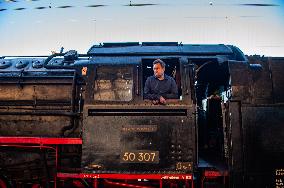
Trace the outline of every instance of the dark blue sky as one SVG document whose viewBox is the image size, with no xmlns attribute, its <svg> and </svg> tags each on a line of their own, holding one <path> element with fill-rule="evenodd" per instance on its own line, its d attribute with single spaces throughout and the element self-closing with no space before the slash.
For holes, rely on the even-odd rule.
<svg viewBox="0 0 284 188">
<path fill-rule="evenodd" d="M 15 2 L 0 0 L 0 9 L 7 9 L 0 11 L 0 34 L 1 38 L 0 55 L 46 55 L 55 50 L 59 50 L 62 45 L 66 50 L 71 49 L 75 49 L 84 54 L 92 44 L 103 42 L 128 41 L 176 41 L 186 43 L 211 44 L 221 43 L 237 45 L 245 54 L 257 54 L 271 56 L 284 56 L 284 0 L 278 0 L 271 1 L 265 0 L 246 1 L 234 0 L 229 1 L 225 0 L 214 1 L 194 0 L 132 0 L 132 4 L 155 4 L 157 5 L 139 6 L 123 6 L 129 4 L 128 0 L 85 0 L 80 1 L 62 0 L 58 1 L 48 0 L 29 1 L 25 0 L 19 0 Z M 90 5 L 106 5 L 98 7 L 87 7 Z M 62 8 L 62 6 L 71 6 L 73 7 Z"/>
</svg>

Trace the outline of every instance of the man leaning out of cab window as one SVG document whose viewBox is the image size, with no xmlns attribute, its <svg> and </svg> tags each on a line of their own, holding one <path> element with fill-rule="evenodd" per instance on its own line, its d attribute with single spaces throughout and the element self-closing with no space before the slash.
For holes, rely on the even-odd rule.
<svg viewBox="0 0 284 188">
<path fill-rule="evenodd" d="M 144 89 L 144 99 L 148 99 L 153 101 L 154 104 L 159 104 L 157 103 L 166 104 L 166 99 L 177 99 L 178 97 L 178 90 L 177 85 L 174 79 L 164 73 L 166 64 L 161 60 L 160 59 L 156 59 L 153 63 L 153 67 L 154 75 L 147 78 Z"/>
</svg>

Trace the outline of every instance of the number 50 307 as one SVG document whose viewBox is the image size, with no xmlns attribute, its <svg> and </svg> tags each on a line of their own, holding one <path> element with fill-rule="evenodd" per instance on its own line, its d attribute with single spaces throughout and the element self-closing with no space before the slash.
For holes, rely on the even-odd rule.
<svg viewBox="0 0 284 188">
<path fill-rule="evenodd" d="M 137 150 L 135 151 L 125 151 L 121 153 L 121 160 L 119 160 L 123 163 L 158 163 L 159 161 L 159 152 L 157 151 L 151 151 Z"/>
</svg>

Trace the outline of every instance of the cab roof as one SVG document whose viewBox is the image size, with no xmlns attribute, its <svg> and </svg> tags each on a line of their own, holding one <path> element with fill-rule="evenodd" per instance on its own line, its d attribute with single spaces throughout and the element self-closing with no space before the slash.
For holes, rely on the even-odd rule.
<svg viewBox="0 0 284 188">
<path fill-rule="evenodd" d="M 135 42 L 127 42 L 125 43 L 104 43 L 99 45 L 95 45 L 90 48 L 87 54 L 91 56 L 120 56 L 118 55 L 125 56 L 156 55 L 229 55 L 233 54 L 233 50 L 229 46 L 222 44 L 183 44 L 175 42 L 141 42 L 143 43 Z"/>
</svg>

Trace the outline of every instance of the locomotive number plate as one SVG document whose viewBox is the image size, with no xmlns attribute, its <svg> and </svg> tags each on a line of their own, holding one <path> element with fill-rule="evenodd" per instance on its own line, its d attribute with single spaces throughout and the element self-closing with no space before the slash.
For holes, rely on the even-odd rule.
<svg viewBox="0 0 284 188">
<path fill-rule="evenodd" d="M 123 151 L 120 156 L 120 159 L 121 163 L 159 163 L 159 151 L 140 150 L 139 150 L 134 150 L 136 151 Z"/>
</svg>

